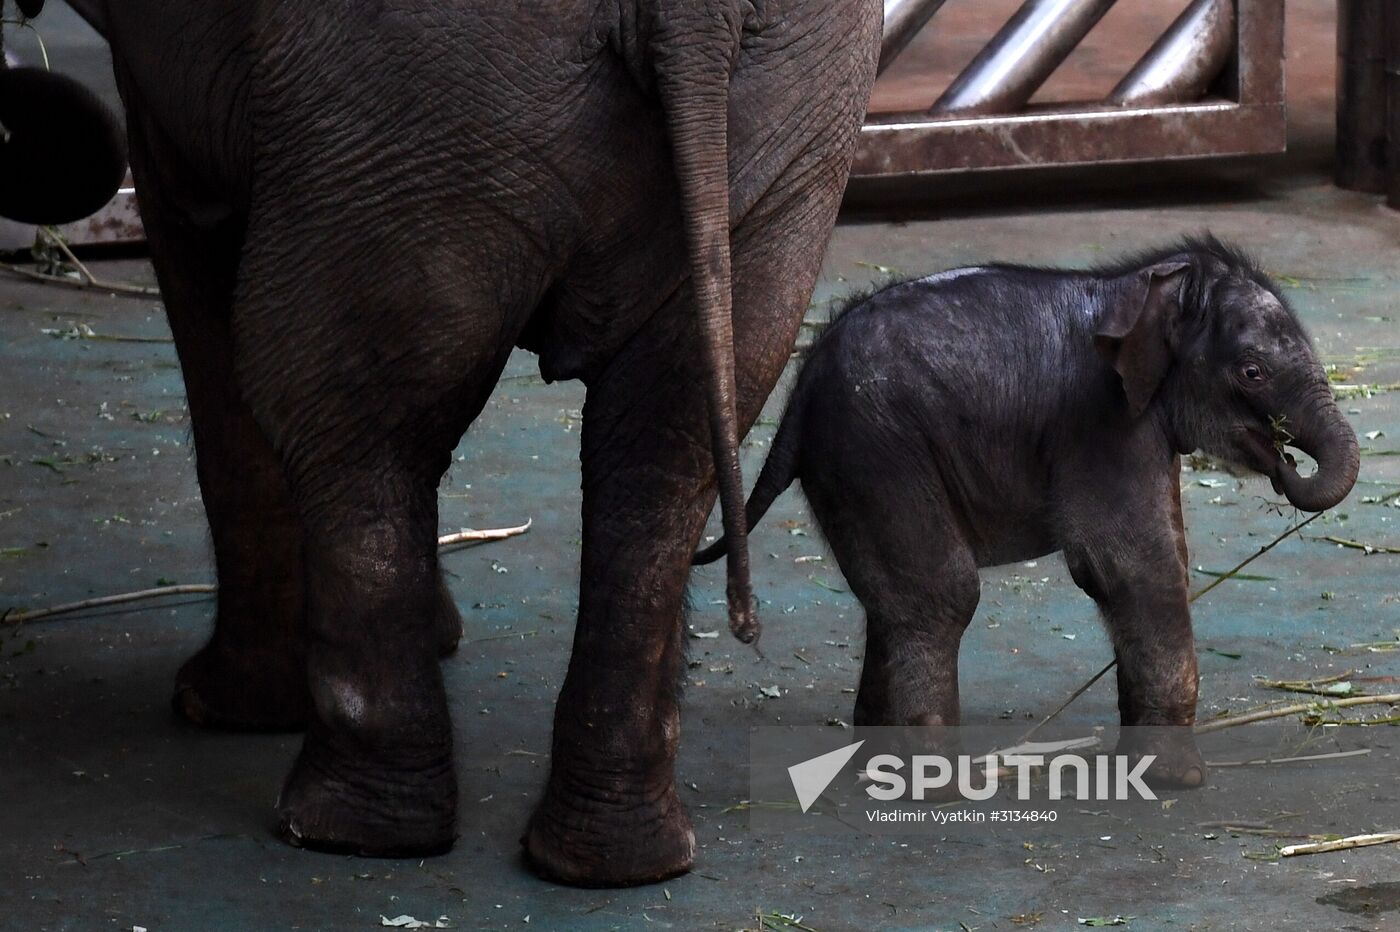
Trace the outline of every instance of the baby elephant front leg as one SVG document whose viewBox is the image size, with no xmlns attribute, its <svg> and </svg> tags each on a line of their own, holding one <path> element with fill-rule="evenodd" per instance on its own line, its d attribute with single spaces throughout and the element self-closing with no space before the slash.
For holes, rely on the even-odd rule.
<svg viewBox="0 0 1400 932">
<path fill-rule="evenodd" d="M 1117 660 L 1120 720 L 1124 730 L 1117 751 L 1135 760 L 1149 753 L 1157 758 L 1146 771 L 1147 782 L 1160 787 L 1197 787 L 1205 782 L 1205 765 L 1192 734 L 1197 698 L 1197 663 L 1189 611 L 1185 567 L 1173 539 L 1132 552 L 1067 548 L 1066 555 L 1075 582 L 1098 602 L 1110 632 Z"/>
</svg>

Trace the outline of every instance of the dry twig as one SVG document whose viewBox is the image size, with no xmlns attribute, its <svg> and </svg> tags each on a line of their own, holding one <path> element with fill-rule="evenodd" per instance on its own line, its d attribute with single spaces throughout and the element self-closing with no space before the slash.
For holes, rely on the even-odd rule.
<svg viewBox="0 0 1400 932">
<path fill-rule="evenodd" d="M 15 625 L 88 609 L 183 594 L 207 594 L 217 592 L 217 585 L 208 583 L 174 585 L 92 598 L 50 607 L 18 612 L 8 611 L 0 614 L 0 622 Z M 453 547 L 468 544 L 506 539 L 526 533 L 532 525 L 531 518 L 522 525 L 512 527 L 480 530 L 468 529 L 441 536 L 438 541 L 438 547 Z"/>
<path fill-rule="evenodd" d="M 75 255 L 61 237 L 43 227 L 39 227 L 39 236 L 62 253 L 68 263 L 80 276 L 76 279 L 61 275 L 53 275 L 25 268 L 15 264 L 0 264 L 4 269 L 32 280 L 82 289 L 100 290 L 120 294 L 148 298 L 160 298 L 160 292 L 158 288 L 109 281 L 97 278 Z"/>
<path fill-rule="evenodd" d="M 218 588 L 213 584 L 202 583 L 167 586 L 86 599 L 60 605 L 23 612 L 8 612 L 0 616 L 4 623 L 16 625 L 53 616 L 67 614 L 81 610 L 175 595 L 190 594 L 204 594 L 216 592 Z"/>
<path fill-rule="evenodd" d="M 1238 726 L 1307 712 L 1324 711 L 1347 707 L 1371 704 L 1387 704 L 1394 705 L 1400 702 L 1400 692 L 1385 695 L 1363 696 L 1330 700 L 1321 700 L 1313 702 L 1279 707 L 1215 719 L 1195 726 L 1195 734 L 1203 734 Z"/>
<path fill-rule="evenodd" d="M 1321 853 L 1400 842 L 1400 832 L 1386 832 L 1380 833 L 1359 835 L 1326 841 L 1285 846 L 1278 852 L 1283 857 Z"/>
<path fill-rule="evenodd" d="M 1372 752 L 1370 748 L 1356 749 L 1356 750 L 1277 758 L 1262 758 L 1239 761 L 1232 761 L 1208 762 L 1207 766 L 1213 768 L 1222 768 L 1316 761 L 1368 755 Z"/>
<path fill-rule="evenodd" d="M 532 519 L 528 519 L 525 523 L 519 526 L 491 529 L 466 529 L 439 537 L 437 545 L 441 548 L 450 547 L 466 543 L 474 543 L 506 539 L 526 533 L 532 525 Z"/>
<path fill-rule="evenodd" d="M 1376 553 L 1395 554 L 1400 554 L 1400 548 L 1370 544 L 1360 541 L 1328 535 L 1320 539 L 1351 549 L 1359 549 L 1368 554 Z"/>
</svg>

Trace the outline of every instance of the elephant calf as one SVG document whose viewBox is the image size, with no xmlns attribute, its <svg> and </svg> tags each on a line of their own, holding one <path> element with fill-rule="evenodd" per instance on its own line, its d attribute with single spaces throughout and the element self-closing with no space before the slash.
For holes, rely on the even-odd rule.
<svg viewBox="0 0 1400 932">
<path fill-rule="evenodd" d="M 1271 281 L 1235 250 L 1209 237 L 1091 272 L 997 266 L 959 269 L 885 288 L 846 309 L 812 348 L 746 509 L 749 525 L 756 523 L 780 492 L 797 478 L 867 618 L 867 646 L 855 713 L 857 725 L 955 724 L 958 720 L 957 647 L 979 601 L 978 568 L 1063 552 L 1075 583 L 1095 599 L 1108 623 L 1118 662 L 1119 706 L 1123 725 L 1190 725 L 1197 701 L 1197 665 L 1189 616 L 1187 553 L 1180 508 L 1178 456 L 1200 449 L 1268 476 L 1294 506 L 1310 512 L 1333 507 L 1352 489 L 1359 466 L 1358 440 L 1337 406 L 1306 333 Z M 1201 784 L 1205 765 L 1187 737 L 1170 741 L 1149 773 L 1160 785 Z M 1285 443 L 1316 457 L 1316 474 L 1300 477 Z M 708 563 L 726 550 L 723 539 L 695 558 Z"/>
</svg>

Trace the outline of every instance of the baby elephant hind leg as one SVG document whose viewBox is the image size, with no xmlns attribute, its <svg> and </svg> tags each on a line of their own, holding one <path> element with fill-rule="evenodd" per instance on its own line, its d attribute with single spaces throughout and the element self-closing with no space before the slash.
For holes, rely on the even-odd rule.
<svg viewBox="0 0 1400 932">
<path fill-rule="evenodd" d="M 892 478 L 872 481 L 868 474 L 859 481 L 824 487 L 821 480 L 804 482 L 804 488 L 846 578 L 866 611 L 866 639 L 864 659 L 854 717 L 856 726 L 893 725 L 955 725 L 959 722 L 958 659 L 960 640 L 978 605 L 980 586 L 975 557 L 953 521 L 941 488 L 909 479 L 910 471 L 890 469 L 881 471 Z"/>
</svg>

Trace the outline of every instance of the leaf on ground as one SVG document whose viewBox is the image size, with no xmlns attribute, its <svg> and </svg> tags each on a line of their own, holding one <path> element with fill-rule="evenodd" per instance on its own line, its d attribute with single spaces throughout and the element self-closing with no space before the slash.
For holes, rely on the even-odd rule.
<svg viewBox="0 0 1400 932">
<path fill-rule="evenodd" d="M 390 918 L 381 915 L 381 927 L 416 929 L 451 929 L 450 920 L 445 916 L 441 916 L 436 921 L 420 920 L 406 914 Z"/>
</svg>

